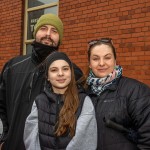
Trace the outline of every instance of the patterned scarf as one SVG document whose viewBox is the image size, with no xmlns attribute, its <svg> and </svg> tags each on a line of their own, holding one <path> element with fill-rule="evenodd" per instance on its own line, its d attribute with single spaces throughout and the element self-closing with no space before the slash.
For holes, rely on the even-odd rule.
<svg viewBox="0 0 150 150">
<path fill-rule="evenodd" d="M 91 86 L 91 88 L 92 92 L 99 96 L 102 92 L 103 91 L 109 87 L 113 82 L 114 84 L 114 81 L 122 75 L 122 67 L 120 66 L 115 66 L 115 68 L 112 73 L 111 73 L 105 77 L 101 78 L 97 78 L 92 71 L 93 70 L 90 70 L 89 75 L 87 79 L 87 84 Z"/>
</svg>

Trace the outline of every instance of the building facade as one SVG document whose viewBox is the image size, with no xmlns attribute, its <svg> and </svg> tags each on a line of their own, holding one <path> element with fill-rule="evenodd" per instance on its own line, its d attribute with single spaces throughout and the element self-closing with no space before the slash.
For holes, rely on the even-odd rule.
<svg viewBox="0 0 150 150">
<path fill-rule="evenodd" d="M 111 37 L 116 48 L 117 54 L 117 63 L 123 67 L 123 75 L 134 78 L 149 85 L 150 85 L 150 0 L 81 0 L 10 0 L 1 0 L 0 7 L 0 72 L 7 61 L 13 57 L 20 55 L 24 55 L 31 52 L 31 48 L 30 44 L 33 40 L 32 33 L 34 25 L 41 14 L 47 13 L 51 12 L 57 14 L 62 20 L 64 24 L 64 35 L 62 44 L 59 50 L 66 52 L 75 64 L 76 63 L 85 73 L 88 67 L 87 54 L 88 42 L 92 39 L 97 39 L 103 37 Z"/>
</svg>

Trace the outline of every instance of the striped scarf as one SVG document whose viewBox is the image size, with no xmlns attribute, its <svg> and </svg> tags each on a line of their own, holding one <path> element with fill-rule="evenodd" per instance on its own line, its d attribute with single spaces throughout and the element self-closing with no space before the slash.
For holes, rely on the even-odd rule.
<svg viewBox="0 0 150 150">
<path fill-rule="evenodd" d="M 97 78 L 92 71 L 93 70 L 90 70 L 89 75 L 87 79 L 87 83 L 91 88 L 92 92 L 99 96 L 102 92 L 103 91 L 109 87 L 110 85 L 114 83 L 114 81 L 122 75 L 122 67 L 120 66 L 115 66 L 115 68 L 112 73 L 111 73 L 105 77 L 101 78 Z"/>
</svg>

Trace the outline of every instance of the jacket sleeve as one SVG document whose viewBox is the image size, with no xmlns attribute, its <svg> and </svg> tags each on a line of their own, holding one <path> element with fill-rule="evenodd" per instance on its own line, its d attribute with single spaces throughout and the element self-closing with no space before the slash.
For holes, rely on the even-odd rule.
<svg viewBox="0 0 150 150">
<path fill-rule="evenodd" d="M 84 102 L 81 113 L 77 121 L 76 130 L 75 135 L 70 142 L 67 147 L 66 150 L 96 150 L 97 146 L 97 125 L 95 116 L 95 112 L 94 107 L 92 103 L 90 98 L 87 96 L 84 101 Z"/>
<path fill-rule="evenodd" d="M 137 146 L 140 150 L 150 149 L 150 88 L 143 84 L 139 84 L 138 86 L 133 89 L 131 97 L 130 96 L 128 111 L 133 122 L 134 126 L 138 133 Z"/>
<path fill-rule="evenodd" d="M 0 139 L 0 143 L 2 143 L 6 140 L 9 127 L 8 123 L 7 112 L 6 92 L 6 82 L 7 78 L 8 74 L 7 76 L 8 70 L 7 72 L 8 68 L 8 63 L 6 63 L 1 73 L 0 80 L 0 117 L 2 121 L 3 127 L 3 132 Z"/>
<path fill-rule="evenodd" d="M 41 150 L 39 140 L 38 125 L 38 113 L 36 105 L 36 104 L 34 101 L 31 112 L 27 118 L 25 123 L 24 134 L 24 142 L 26 150 Z"/>
</svg>

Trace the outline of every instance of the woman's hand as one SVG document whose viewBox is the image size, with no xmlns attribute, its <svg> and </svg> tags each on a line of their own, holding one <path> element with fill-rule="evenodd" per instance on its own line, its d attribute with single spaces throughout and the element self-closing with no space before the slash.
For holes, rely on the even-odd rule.
<svg viewBox="0 0 150 150">
<path fill-rule="evenodd" d="M 3 143 L 1 143 L 0 146 L 0 150 L 2 150 Z"/>
</svg>

